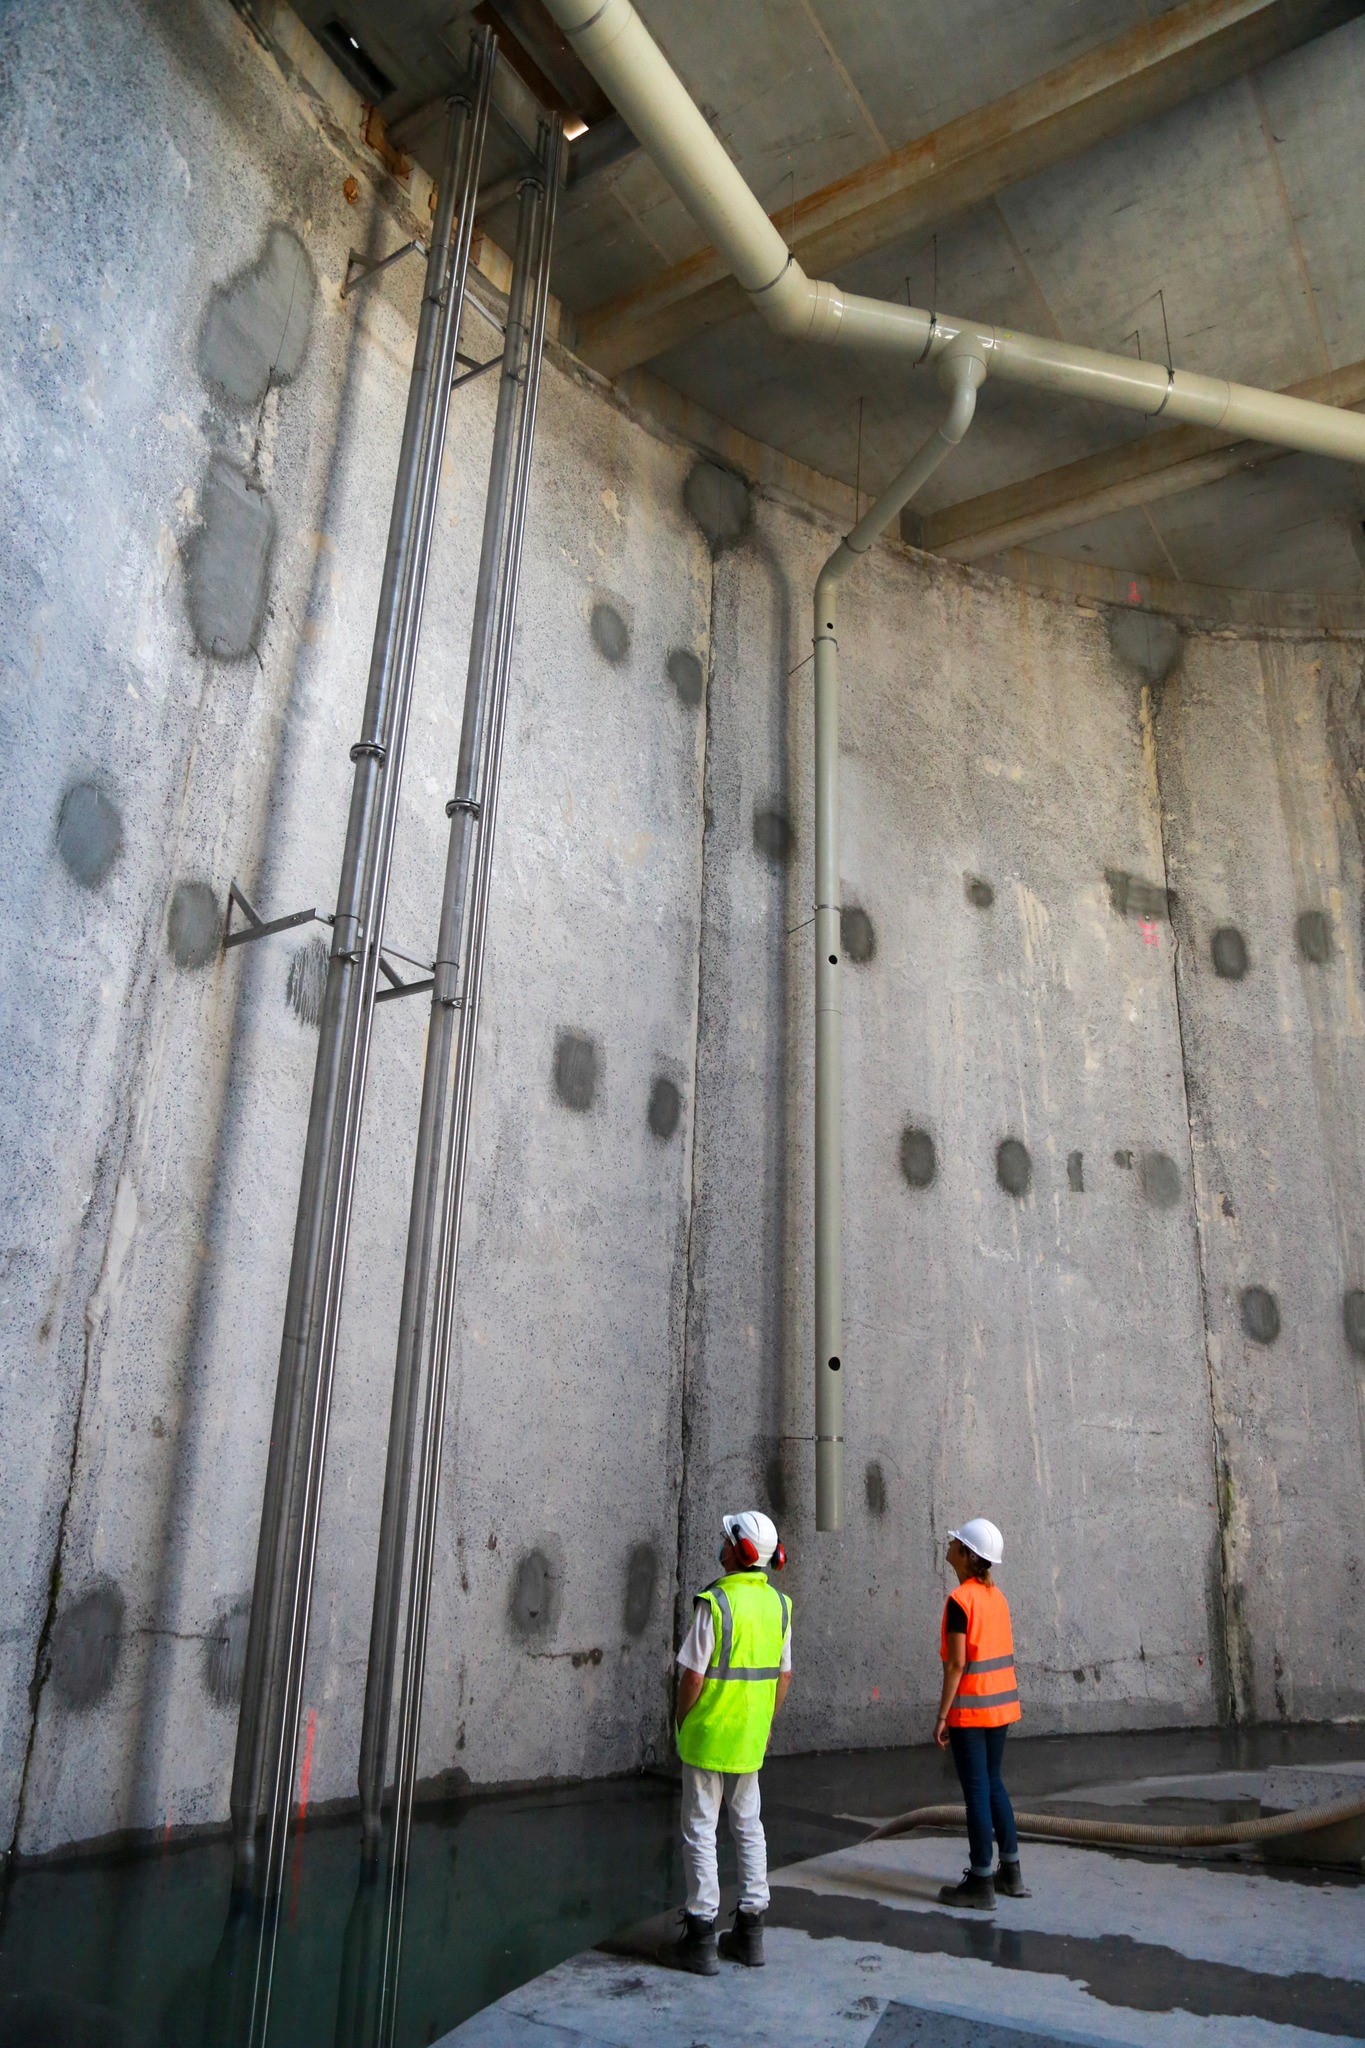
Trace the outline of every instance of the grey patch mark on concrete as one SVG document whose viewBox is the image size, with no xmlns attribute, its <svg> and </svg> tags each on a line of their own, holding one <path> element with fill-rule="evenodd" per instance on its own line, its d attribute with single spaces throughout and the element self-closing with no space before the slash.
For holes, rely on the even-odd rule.
<svg viewBox="0 0 1365 2048">
<path fill-rule="evenodd" d="M 987 910 L 993 906 L 995 893 L 992 884 L 983 878 L 968 874 L 964 879 L 965 892 L 967 900 L 977 910 Z"/>
<path fill-rule="evenodd" d="M 1301 912 L 1296 919 L 1296 938 L 1301 957 L 1310 964 L 1321 965 L 1329 963 L 1332 951 L 1332 933 L 1330 917 L 1327 912 L 1315 908 Z"/>
<path fill-rule="evenodd" d="M 123 847 L 123 828 L 119 809 L 98 785 L 88 780 L 69 785 L 60 804 L 55 834 L 57 850 L 69 874 L 82 888 L 95 889 L 102 883 L 118 859 Z"/>
<path fill-rule="evenodd" d="M 1272 1344 L 1279 1336 L 1281 1329 L 1281 1318 L 1277 1299 L 1273 1292 L 1259 1285 L 1243 1288 L 1240 1299 L 1240 1317 L 1243 1330 L 1252 1341 L 1262 1345 Z"/>
<path fill-rule="evenodd" d="M 1014 1198 L 1022 1198 L 1028 1191 L 1032 1176 L 1032 1161 L 1026 1146 L 1014 1137 L 1006 1137 L 998 1146 L 996 1156 L 996 1175 L 1000 1187 Z"/>
<path fill-rule="evenodd" d="M 857 905 L 845 905 L 840 911 L 840 942 L 843 953 L 854 964 L 865 965 L 874 958 L 876 950 L 876 935 L 872 920 L 867 912 Z"/>
<path fill-rule="evenodd" d="M 933 1138 L 929 1132 L 919 1127 L 907 1127 L 902 1131 L 899 1147 L 899 1161 L 901 1173 L 910 1187 L 917 1189 L 927 1188 L 935 1180 L 937 1169 L 936 1147 Z"/>
<path fill-rule="evenodd" d="M 667 657 L 667 673 L 680 702 L 690 710 L 700 706 L 704 692 L 704 675 L 701 663 L 696 655 L 685 649 L 673 649 Z"/>
<path fill-rule="evenodd" d="M 1067 1177 L 1069 1190 L 1075 1193 L 1085 1193 L 1083 1154 L 1079 1149 L 1069 1152 L 1067 1160 Z"/>
<path fill-rule="evenodd" d="M 233 1710 L 240 1705 L 251 1599 L 245 1595 L 219 1611 L 205 1637 L 202 1673 L 205 1691 L 214 1705 Z"/>
<path fill-rule="evenodd" d="M 742 538 L 751 524 L 753 513 L 752 491 L 744 478 L 704 458 L 693 466 L 683 486 L 683 502 L 716 553 Z"/>
<path fill-rule="evenodd" d="M 1211 958 L 1215 973 L 1220 978 L 1238 982 L 1244 978 L 1250 967 L 1249 951 L 1243 934 L 1236 926 L 1222 926 L 1213 932 L 1210 943 Z"/>
<path fill-rule="evenodd" d="M 680 1093 L 674 1082 L 665 1076 L 656 1076 L 652 1084 L 647 1111 L 648 1128 L 655 1137 L 665 1141 L 672 1136 L 678 1125 L 681 1107 Z"/>
<path fill-rule="evenodd" d="M 228 662 L 241 660 L 253 652 L 265 618 L 276 529 L 275 514 L 267 498 L 241 470 L 220 455 L 211 459 L 201 493 L 202 523 L 185 549 L 187 603 L 191 625 L 200 651 L 212 659 Z"/>
<path fill-rule="evenodd" d="M 521 1557 L 514 1574 L 509 1597 L 508 1614 L 514 1632 L 526 1639 L 535 1639 L 549 1635 L 557 1621 L 562 1593 L 562 1563 L 558 1556 L 558 1546 L 552 1540 L 539 1544 Z"/>
<path fill-rule="evenodd" d="M 167 916 L 167 939 L 168 949 L 177 965 L 188 970 L 198 970 L 207 965 L 219 951 L 222 931 L 222 912 L 211 885 L 202 881 L 182 881 L 176 886 Z"/>
<path fill-rule="evenodd" d="M 794 834 L 790 818 L 784 809 L 770 804 L 755 806 L 752 822 L 753 842 L 756 852 L 776 864 L 785 866 L 790 860 L 794 847 Z"/>
<path fill-rule="evenodd" d="M 1108 638 L 1113 653 L 1151 686 L 1157 687 L 1168 678 L 1178 659 L 1183 645 L 1183 636 L 1179 627 L 1169 619 L 1136 609 L 1110 612 L 1107 621 Z"/>
<path fill-rule="evenodd" d="M 328 972 L 329 949 L 321 938 L 315 935 L 293 952 L 288 971 L 286 998 L 298 1021 L 316 1029 L 320 1024 Z"/>
<path fill-rule="evenodd" d="M 633 1638 L 638 1638 L 646 1631 L 654 1610 L 659 1572 L 659 1558 L 655 1545 L 643 1540 L 632 1548 L 627 1562 L 623 1607 L 623 1620 L 626 1633 Z"/>
<path fill-rule="evenodd" d="M 884 1470 L 880 1461 L 874 1459 L 867 1462 L 865 1469 L 865 1500 L 868 1511 L 873 1517 L 880 1518 L 886 1513 L 888 1500 Z"/>
<path fill-rule="evenodd" d="M 51 1681 L 64 1704 L 78 1712 L 97 1705 L 112 1689 L 120 1658 L 125 1610 L 124 1596 L 114 1580 L 102 1575 L 56 1618 L 52 1631 L 49 1654 Z"/>
<path fill-rule="evenodd" d="M 1132 917 L 1142 921 L 1153 921 L 1167 918 L 1175 896 L 1163 887 L 1124 871 L 1107 868 L 1104 872 L 1112 908 L 1121 917 Z"/>
<path fill-rule="evenodd" d="M 307 348 L 316 293 L 316 278 L 310 258 L 295 233 L 277 224 L 269 229 L 259 258 L 212 293 L 199 342 L 199 369 L 204 382 L 222 392 L 231 401 L 245 407 L 258 405 L 272 385 L 287 385 L 297 375 Z"/>
<path fill-rule="evenodd" d="M 595 1097 L 598 1078 L 598 1046 L 589 1035 L 566 1029 L 559 1032 L 556 1039 L 553 1068 L 554 1087 L 560 1101 L 571 1110 L 582 1113 L 590 1109 Z"/>
<path fill-rule="evenodd" d="M 599 653 L 613 666 L 620 666 L 626 660 L 631 642 L 630 623 L 616 605 L 605 600 L 599 600 L 593 604 L 590 616 L 590 631 L 593 642 Z"/>
<path fill-rule="evenodd" d="M 1179 1205 L 1182 1193 L 1182 1183 L 1178 1168 L 1170 1156 L 1158 1150 L 1142 1153 L 1139 1170 L 1141 1191 L 1145 1199 L 1155 1207 L 1169 1209 Z"/>
<path fill-rule="evenodd" d="M 1365 1358 L 1365 1290 L 1351 1288 L 1343 1295 L 1343 1330 L 1348 1347 L 1358 1358 Z"/>
</svg>

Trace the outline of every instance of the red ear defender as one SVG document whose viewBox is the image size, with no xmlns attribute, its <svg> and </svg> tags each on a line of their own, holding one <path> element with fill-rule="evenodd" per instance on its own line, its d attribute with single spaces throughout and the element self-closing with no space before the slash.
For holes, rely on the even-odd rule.
<svg viewBox="0 0 1365 2048">
<path fill-rule="evenodd" d="M 784 1545 L 779 1539 L 775 1550 L 770 1561 L 771 1568 L 777 1570 L 785 1568 L 787 1558 Z"/>
<path fill-rule="evenodd" d="M 757 1565 L 759 1560 L 758 1548 L 748 1536 L 740 1536 L 737 1540 L 736 1545 L 746 1565 L 751 1568 Z"/>
</svg>

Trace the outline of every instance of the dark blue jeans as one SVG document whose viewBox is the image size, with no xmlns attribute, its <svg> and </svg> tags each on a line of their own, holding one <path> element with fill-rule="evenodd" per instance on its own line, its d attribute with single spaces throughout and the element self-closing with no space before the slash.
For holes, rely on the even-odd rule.
<svg viewBox="0 0 1365 2048">
<path fill-rule="evenodd" d="M 998 1842 L 1002 1860 L 1018 1860 L 1018 1843 L 1014 1812 L 1001 1775 L 1007 1727 L 967 1728 L 949 1726 L 948 1733 L 952 1754 L 966 1803 L 971 1869 L 974 1875 L 987 1876 L 993 1872 L 992 1834 Z"/>
</svg>

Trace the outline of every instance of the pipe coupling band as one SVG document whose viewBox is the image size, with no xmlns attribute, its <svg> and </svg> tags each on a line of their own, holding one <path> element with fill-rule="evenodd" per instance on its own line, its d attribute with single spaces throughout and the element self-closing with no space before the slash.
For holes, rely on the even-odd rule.
<svg viewBox="0 0 1365 2048">
<path fill-rule="evenodd" d="M 349 757 L 353 763 L 369 757 L 382 764 L 386 757 L 386 748 L 382 743 L 362 740 L 354 744 L 350 750 Z"/>
<path fill-rule="evenodd" d="M 478 799 L 467 797 L 454 797 L 445 805 L 445 813 L 448 818 L 454 818 L 457 813 L 464 812 L 477 821 L 481 813 L 481 804 Z"/>
</svg>

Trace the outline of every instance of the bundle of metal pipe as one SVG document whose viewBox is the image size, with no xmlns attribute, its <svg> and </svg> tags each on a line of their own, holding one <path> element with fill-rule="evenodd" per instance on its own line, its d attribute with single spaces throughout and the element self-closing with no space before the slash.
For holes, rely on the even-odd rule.
<svg viewBox="0 0 1365 2048">
<path fill-rule="evenodd" d="M 1174 422 L 1188 422 L 1278 446 L 1365 463 L 1365 417 L 1333 407 L 928 310 L 853 294 L 807 276 L 628 0 L 546 0 L 546 5 L 641 144 L 722 257 L 767 324 L 787 338 L 898 356 L 912 367 L 965 352 L 988 374 L 1064 396 L 1083 397 Z M 815 615 L 817 761 L 815 783 L 817 859 L 816 950 L 816 1527 L 836 1531 L 843 1520 L 841 1167 L 838 1002 L 838 674 L 832 603 L 834 583 L 920 487 L 931 442 L 892 484 L 823 570 Z"/>
<path fill-rule="evenodd" d="M 372 1861 L 379 1845 L 409 1492 L 412 1488 L 418 1357 L 426 1331 L 422 1424 L 413 1507 L 395 1768 L 395 1789 L 378 1988 L 378 2040 L 388 2045 L 394 2038 L 411 1829 L 416 1786 L 435 1538 L 454 1324 L 458 1262 L 490 887 L 523 544 L 549 296 L 549 269 L 561 168 L 562 130 L 547 121 L 538 134 L 541 177 L 523 181 L 475 609 L 438 937 L 393 1405 L 367 1685 L 360 1776 L 364 1857 Z M 463 978 L 459 958 L 467 921 Z"/>
<path fill-rule="evenodd" d="M 494 38 L 482 35 L 475 44 L 475 83 L 470 95 L 452 98 L 385 559 L 361 738 L 352 749 L 355 773 L 329 963 L 297 1216 L 253 1594 L 232 1789 L 235 1891 L 263 1907 L 246 2034 L 253 2041 L 265 2039 L 296 1758 L 305 1660 L 351 1206 L 411 699 L 495 54 Z M 264 1859 L 257 1842 L 263 1814 L 267 1823 Z"/>
</svg>

